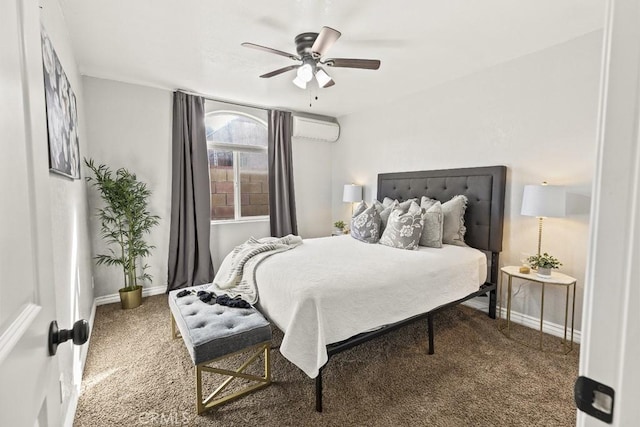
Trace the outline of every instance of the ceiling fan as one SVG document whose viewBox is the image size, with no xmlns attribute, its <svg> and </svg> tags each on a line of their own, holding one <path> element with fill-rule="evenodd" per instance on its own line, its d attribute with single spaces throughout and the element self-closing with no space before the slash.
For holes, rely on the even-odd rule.
<svg viewBox="0 0 640 427">
<path fill-rule="evenodd" d="M 353 68 L 377 70 L 380 66 L 380 60 L 341 58 L 322 58 L 329 49 L 341 35 L 340 31 L 324 26 L 319 33 L 310 32 L 298 34 L 294 40 L 296 45 L 297 55 L 252 43 L 244 42 L 242 46 L 264 51 L 289 58 L 300 63 L 275 70 L 260 76 L 262 78 L 270 78 L 289 71 L 296 70 L 296 77 L 292 82 L 302 89 L 306 89 L 308 83 L 315 77 L 319 87 L 326 88 L 336 84 L 322 66 L 332 67 Z"/>
</svg>

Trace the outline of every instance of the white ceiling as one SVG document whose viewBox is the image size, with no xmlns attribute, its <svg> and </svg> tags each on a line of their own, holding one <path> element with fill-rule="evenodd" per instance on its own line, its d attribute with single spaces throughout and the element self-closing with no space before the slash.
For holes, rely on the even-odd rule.
<svg viewBox="0 0 640 427">
<path fill-rule="evenodd" d="M 92 0 L 60 0 L 81 73 L 85 75 L 172 89 L 181 88 L 222 99 L 329 115 L 336 117 L 422 90 L 528 53 L 534 52 L 602 28 L 604 16 L 604 0 L 367 0 Z M 342 31 L 342 36 L 330 50 L 328 57 L 365 58 L 380 59 L 382 64 L 379 71 L 328 68 L 337 85 L 326 89 L 302 90 L 291 84 L 295 71 L 268 79 L 260 79 L 259 75 L 295 63 L 287 58 L 241 47 L 241 43 L 247 41 L 295 53 L 294 36 L 303 32 L 317 32 L 325 25 Z M 317 95 L 319 99 L 309 108 L 310 99 Z"/>
</svg>

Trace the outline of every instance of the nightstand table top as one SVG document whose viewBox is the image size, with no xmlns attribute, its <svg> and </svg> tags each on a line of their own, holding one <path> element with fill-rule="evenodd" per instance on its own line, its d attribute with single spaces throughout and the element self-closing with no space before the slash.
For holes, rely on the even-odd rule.
<svg viewBox="0 0 640 427">
<path fill-rule="evenodd" d="M 533 281 L 563 285 L 570 285 L 575 283 L 576 279 L 572 277 L 562 273 L 551 270 L 551 277 L 547 278 L 542 277 L 537 275 L 533 269 L 529 274 L 520 273 L 519 270 L 520 266 L 506 266 L 501 268 L 501 271 L 511 276 Z"/>
</svg>

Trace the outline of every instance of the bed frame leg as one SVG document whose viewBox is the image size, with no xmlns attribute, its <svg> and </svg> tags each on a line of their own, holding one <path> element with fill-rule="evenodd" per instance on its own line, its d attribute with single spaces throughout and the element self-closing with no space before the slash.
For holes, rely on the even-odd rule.
<svg viewBox="0 0 640 427">
<path fill-rule="evenodd" d="M 488 314 L 491 319 L 496 319 L 497 293 L 497 289 L 499 270 L 499 253 L 493 251 L 491 255 L 490 280 L 491 284 L 495 285 L 496 289 L 491 290 L 489 293 L 489 310 Z"/>
<path fill-rule="evenodd" d="M 315 379 L 316 395 L 316 411 L 318 412 L 322 412 L 322 372 L 323 368 L 320 368 L 319 371 L 318 375 Z"/>
<path fill-rule="evenodd" d="M 489 292 L 489 310 L 488 314 L 491 319 L 496 319 L 496 313 L 497 297 L 497 293 L 495 289 L 494 289 Z"/>
<path fill-rule="evenodd" d="M 428 325 L 428 329 L 429 349 L 428 354 L 433 355 L 434 353 L 434 337 L 433 318 L 433 314 L 429 313 L 428 312 L 427 319 Z"/>
</svg>

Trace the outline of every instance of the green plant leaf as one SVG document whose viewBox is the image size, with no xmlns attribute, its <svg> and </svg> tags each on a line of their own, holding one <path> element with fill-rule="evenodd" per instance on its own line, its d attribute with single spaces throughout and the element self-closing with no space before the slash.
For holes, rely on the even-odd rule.
<svg viewBox="0 0 640 427">
<path fill-rule="evenodd" d="M 147 265 L 141 268 L 142 273 L 139 277 L 136 272 L 139 259 L 149 256 L 155 247 L 150 245 L 143 239 L 143 235 L 150 233 L 153 227 L 159 224 L 160 216 L 152 215 L 148 210 L 148 202 L 152 193 L 144 182 L 138 181 L 137 176 L 124 168 L 120 168 L 113 172 L 108 166 L 103 164 L 96 166 L 94 159 L 85 159 L 85 165 L 89 168 L 93 175 L 87 175 L 85 179 L 97 191 L 100 196 L 103 206 L 96 208 L 96 215 L 100 222 L 100 233 L 108 247 L 106 254 L 100 254 L 95 257 L 97 265 L 118 266 L 122 268 L 125 288 L 135 288 L 138 279 L 151 281 L 151 275 L 145 272 Z"/>
</svg>

